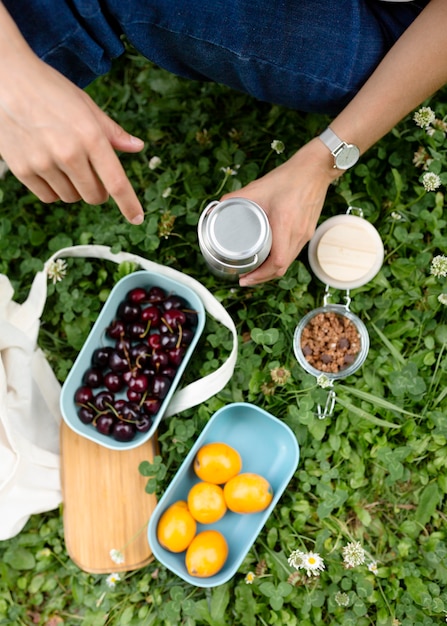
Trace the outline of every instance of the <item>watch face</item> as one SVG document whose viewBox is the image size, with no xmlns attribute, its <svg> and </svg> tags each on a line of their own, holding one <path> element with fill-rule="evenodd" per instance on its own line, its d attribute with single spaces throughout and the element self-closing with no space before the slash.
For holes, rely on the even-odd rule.
<svg viewBox="0 0 447 626">
<path fill-rule="evenodd" d="M 335 160 L 336 168 L 345 170 L 350 168 L 358 161 L 360 153 L 358 147 L 352 144 L 348 144 L 336 155 Z"/>
</svg>

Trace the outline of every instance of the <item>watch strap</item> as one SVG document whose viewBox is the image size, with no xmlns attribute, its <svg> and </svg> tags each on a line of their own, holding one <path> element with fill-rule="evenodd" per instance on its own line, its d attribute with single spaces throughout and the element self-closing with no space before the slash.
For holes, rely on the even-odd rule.
<svg viewBox="0 0 447 626">
<path fill-rule="evenodd" d="M 333 155 L 335 151 L 336 152 L 339 147 L 347 143 L 340 139 L 332 129 L 329 127 L 318 136 L 321 140 L 331 152 Z"/>
</svg>

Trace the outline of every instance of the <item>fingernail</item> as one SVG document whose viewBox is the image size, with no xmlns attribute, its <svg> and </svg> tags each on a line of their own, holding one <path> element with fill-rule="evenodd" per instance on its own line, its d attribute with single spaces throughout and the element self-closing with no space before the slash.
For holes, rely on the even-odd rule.
<svg viewBox="0 0 447 626">
<path fill-rule="evenodd" d="M 130 135 L 130 142 L 134 145 L 140 147 L 144 147 L 144 141 L 137 137 Z"/>
<path fill-rule="evenodd" d="M 239 284 L 241 287 L 248 286 L 252 283 L 252 280 L 251 280 L 247 278 L 242 278 L 239 280 Z"/>
<path fill-rule="evenodd" d="M 143 223 L 144 219 L 144 215 L 141 213 L 140 213 L 130 220 L 130 223 L 134 225 L 140 225 Z"/>
</svg>

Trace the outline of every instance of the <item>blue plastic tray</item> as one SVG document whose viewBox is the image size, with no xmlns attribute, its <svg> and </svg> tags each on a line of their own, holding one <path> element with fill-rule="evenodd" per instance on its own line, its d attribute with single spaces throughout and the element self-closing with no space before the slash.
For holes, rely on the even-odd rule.
<svg viewBox="0 0 447 626">
<path fill-rule="evenodd" d="M 148 542 L 155 557 L 161 563 L 185 581 L 198 587 L 213 587 L 223 584 L 234 576 L 296 470 L 299 459 L 299 446 L 295 436 L 289 427 L 268 412 L 249 403 L 235 403 L 223 407 L 214 414 L 201 433 L 159 502 L 150 519 L 148 530 Z M 225 442 L 239 451 L 243 463 L 242 472 L 254 472 L 263 475 L 271 484 L 273 491 L 273 499 L 269 507 L 260 513 L 248 514 L 238 514 L 228 511 L 222 519 L 215 523 L 206 525 L 197 524 L 197 532 L 207 529 L 221 530 L 228 542 L 229 552 L 225 565 L 216 575 L 206 578 L 193 577 L 188 574 L 185 564 L 185 552 L 177 554 L 164 549 L 157 540 L 157 525 L 162 514 L 171 504 L 178 500 L 186 500 L 188 491 L 199 479 L 194 472 L 193 463 L 196 453 L 202 445 L 212 442 Z"/>
<path fill-rule="evenodd" d="M 60 401 L 60 405 L 63 418 L 70 428 L 80 435 L 110 449 L 122 450 L 134 448 L 149 440 L 155 433 L 158 425 L 166 410 L 202 332 L 205 322 L 205 312 L 203 304 L 198 295 L 188 287 L 170 278 L 158 275 L 142 269 L 124 277 L 114 286 L 97 319 L 89 335 L 73 365 L 62 388 Z M 172 293 L 181 296 L 186 299 L 191 308 L 198 313 L 198 323 L 194 337 L 185 354 L 170 388 L 161 405 L 160 409 L 153 419 L 153 423 L 149 431 L 145 433 L 137 433 L 134 439 L 129 442 L 120 442 L 97 431 L 93 425 L 82 423 L 77 415 L 78 409 L 74 401 L 75 390 L 82 384 L 83 373 L 91 366 L 91 360 L 94 350 L 101 346 L 114 345 L 113 340 L 107 338 L 104 331 L 116 316 L 117 308 L 129 290 L 140 286 L 147 289 L 152 286 L 162 287 L 168 294 Z M 115 395 L 119 397 L 125 393 Z"/>
</svg>

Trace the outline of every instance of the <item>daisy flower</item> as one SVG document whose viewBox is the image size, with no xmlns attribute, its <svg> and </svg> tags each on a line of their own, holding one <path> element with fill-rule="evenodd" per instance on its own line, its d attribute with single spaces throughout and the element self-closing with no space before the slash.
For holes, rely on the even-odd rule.
<svg viewBox="0 0 447 626">
<path fill-rule="evenodd" d="M 245 577 L 245 583 L 248 584 L 252 584 L 255 578 L 255 576 L 254 572 L 251 571 L 247 573 Z"/>
<path fill-rule="evenodd" d="M 112 573 L 107 576 L 106 581 L 107 586 L 112 589 L 115 588 L 116 584 L 122 579 L 118 573 Z"/>
<path fill-rule="evenodd" d="M 314 552 L 304 553 L 298 550 L 294 550 L 288 558 L 288 564 L 298 569 L 305 569 L 308 577 L 315 576 L 319 576 L 320 572 L 325 569 L 324 561 L 319 554 Z"/>
</svg>

